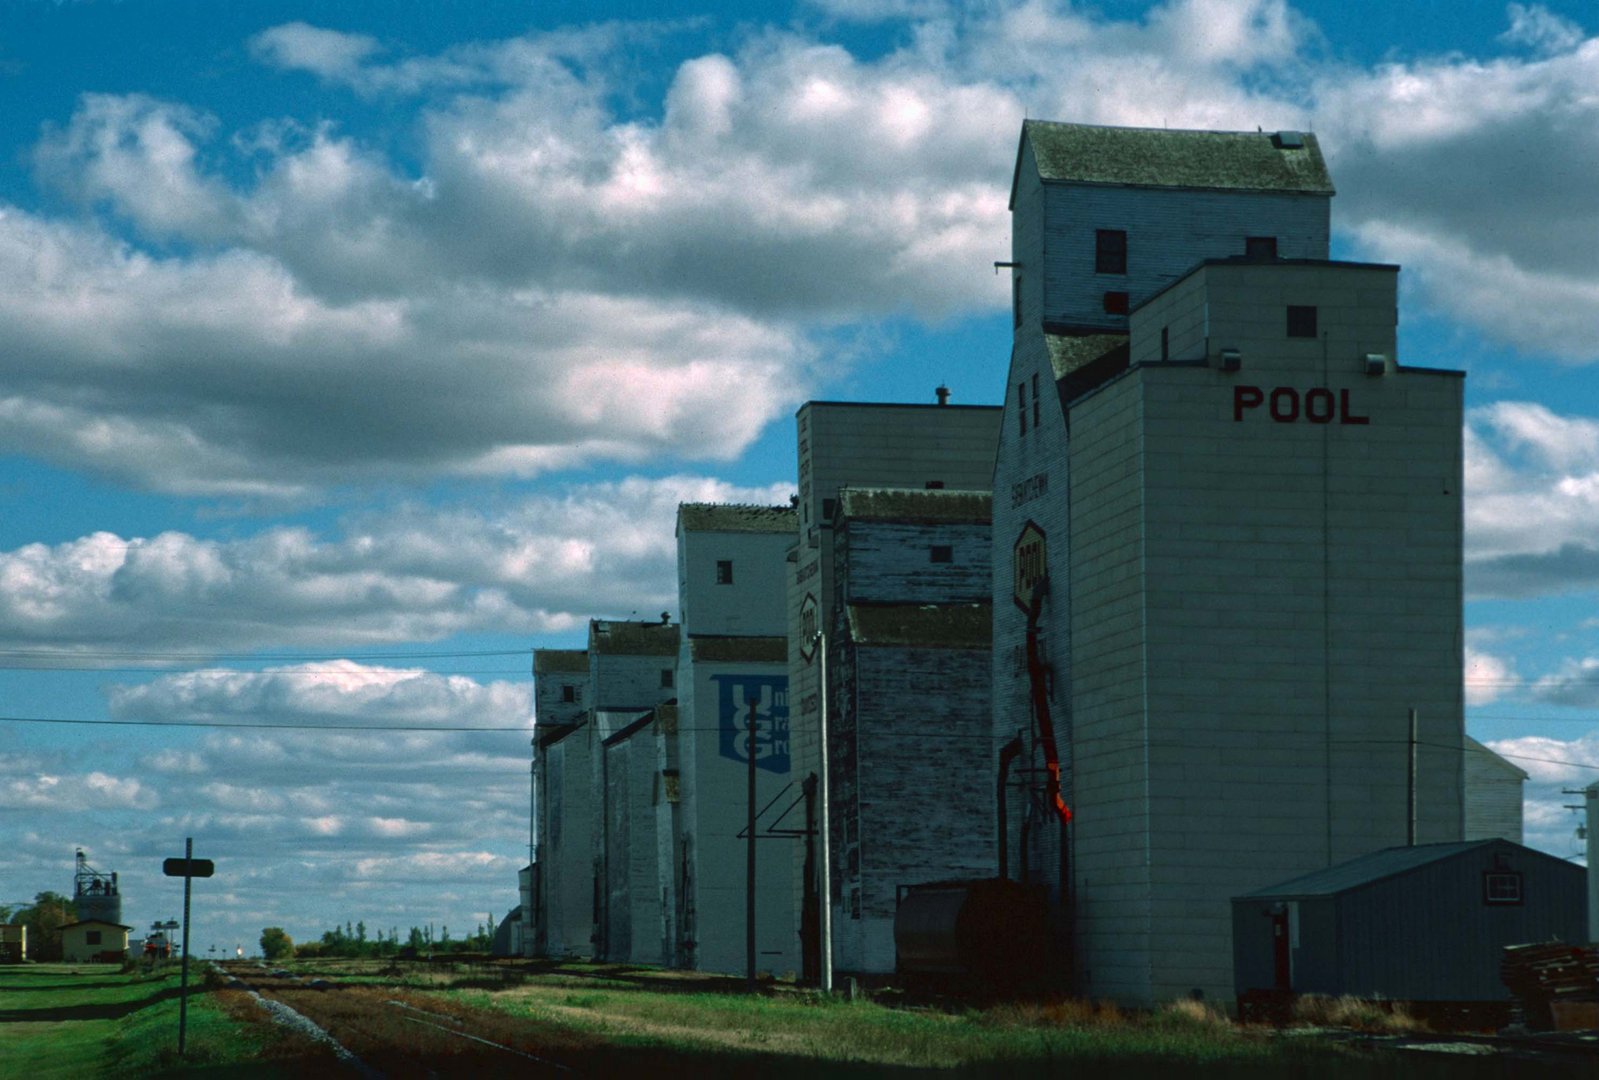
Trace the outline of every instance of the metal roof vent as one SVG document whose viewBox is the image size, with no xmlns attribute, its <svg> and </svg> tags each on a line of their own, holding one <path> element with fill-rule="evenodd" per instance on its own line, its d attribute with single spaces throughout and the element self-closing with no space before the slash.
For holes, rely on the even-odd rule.
<svg viewBox="0 0 1599 1080">
<path fill-rule="evenodd" d="M 1304 147 L 1304 140 L 1302 132 L 1291 130 L 1282 130 L 1275 134 L 1274 141 L 1279 149 L 1300 149 Z"/>
</svg>

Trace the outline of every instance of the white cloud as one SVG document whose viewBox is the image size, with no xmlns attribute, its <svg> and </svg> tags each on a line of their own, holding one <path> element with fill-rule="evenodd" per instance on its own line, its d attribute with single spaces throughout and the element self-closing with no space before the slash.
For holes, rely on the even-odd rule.
<svg viewBox="0 0 1599 1080">
<path fill-rule="evenodd" d="M 143 685 L 114 687 L 110 694 L 110 711 L 116 718 L 201 723 L 238 719 L 332 725 L 369 723 L 390 726 L 425 726 L 506 727 L 529 723 L 530 687 L 501 681 L 483 685 L 470 678 L 336 660 L 274 668 L 258 672 L 213 669 L 163 676 Z M 225 793 L 236 802 L 239 792 L 229 787 Z"/>
<path fill-rule="evenodd" d="M 412 505 L 347 519 L 337 536 L 319 536 L 305 528 L 279 527 L 233 540 L 206 540 L 176 531 L 132 540 L 103 532 L 55 545 L 32 544 L 0 555 L 0 645 L 47 664 L 50 656 L 94 663 L 96 650 L 113 650 L 100 658 L 110 667 L 126 660 L 130 640 L 150 650 L 227 651 L 269 646 L 427 641 L 462 632 L 543 633 L 571 630 L 590 617 L 675 608 L 675 512 L 679 501 L 786 503 L 791 484 L 749 489 L 706 478 L 681 476 L 595 484 L 485 509 Z"/>
<path fill-rule="evenodd" d="M 1599 728 L 1570 739 L 1534 736 L 1496 740 L 1486 744 L 1497 753 L 1529 773 L 1524 792 L 1524 843 L 1561 855 L 1578 854 L 1583 846 L 1574 837 L 1574 829 L 1581 821 L 1581 811 L 1575 815 L 1567 806 L 1583 804 L 1582 796 L 1569 794 L 1599 781 Z"/>
<path fill-rule="evenodd" d="M 370 36 L 330 30 L 295 21 L 269 28 L 253 36 L 248 43 L 252 54 L 263 63 L 282 68 L 305 70 L 331 81 L 348 81 L 355 77 L 366 59 L 379 51 L 378 42 Z"/>
<path fill-rule="evenodd" d="M 1512 663 L 1509 659 L 1475 648 L 1468 644 L 1464 651 L 1465 698 L 1468 705 L 1481 705 L 1490 703 L 1515 689 L 1519 681 Z"/>
<path fill-rule="evenodd" d="M 1478 596 L 1530 596 L 1599 586 L 1599 458 L 1599 424 L 1591 419 L 1562 415 L 1536 403 L 1503 401 L 1468 412 L 1465 443 L 1466 571 L 1469 591 Z"/>
<path fill-rule="evenodd" d="M 1580 26 L 1571 20 L 1552 12 L 1542 4 L 1511 3 L 1506 7 L 1511 26 L 1498 39 L 1511 44 L 1525 45 L 1543 53 L 1558 53 L 1568 51 L 1582 42 L 1585 36 Z"/>
</svg>

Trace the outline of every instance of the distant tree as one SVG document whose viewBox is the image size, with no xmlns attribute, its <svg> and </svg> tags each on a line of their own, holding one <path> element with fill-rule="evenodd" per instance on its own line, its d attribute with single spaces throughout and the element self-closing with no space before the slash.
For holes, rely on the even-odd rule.
<svg viewBox="0 0 1599 1080">
<path fill-rule="evenodd" d="M 355 928 L 355 936 L 358 943 L 364 946 L 367 942 L 367 929 L 364 921 L 357 921 Z"/>
<path fill-rule="evenodd" d="M 293 940 L 281 927 L 268 927 L 263 930 L 260 939 L 260 945 L 264 957 L 271 960 L 287 958 L 293 955 L 295 950 Z"/>
<path fill-rule="evenodd" d="M 11 914 L 14 921 L 27 927 L 30 957 L 43 961 L 59 960 L 62 956 L 61 927 L 77 920 L 76 907 L 71 899 L 51 891 L 37 893 L 33 905 L 16 910 Z"/>
<path fill-rule="evenodd" d="M 410 929 L 407 941 L 407 946 L 412 949 L 419 950 L 425 949 L 428 943 L 427 939 L 422 930 L 413 925 Z"/>
</svg>

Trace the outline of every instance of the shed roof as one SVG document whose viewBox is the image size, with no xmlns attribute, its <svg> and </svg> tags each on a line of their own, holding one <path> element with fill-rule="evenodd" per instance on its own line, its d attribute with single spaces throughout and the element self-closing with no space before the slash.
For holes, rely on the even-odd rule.
<svg viewBox="0 0 1599 1080">
<path fill-rule="evenodd" d="M 681 530 L 711 532 L 790 533 L 797 532 L 797 514 L 792 506 L 767 506 L 739 504 L 682 503 L 678 508 L 678 525 Z"/>
<path fill-rule="evenodd" d="M 787 638 L 780 636 L 756 637 L 700 635 L 690 635 L 690 645 L 692 660 L 703 662 L 743 662 L 782 663 L 787 661 Z"/>
<path fill-rule="evenodd" d="M 1021 144 L 1031 144 L 1041 180 L 1050 182 L 1328 195 L 1335 191 L 1315 136 L 1309 133 L 1201 131 L 1114 127 L 1029 120 L 1022 127 Z M 1022 161 L 1019 144 L 1017 169 Z"/>
<path fill-rule="evenodd" d="M 1424 866 L 1444 861 L 1470 851 L 1495 847 L 1511 848 L 1515 853 L 1552 861 L 1564 865 L 1572 865 L 1544 853 L 1501 839 L 1480 840 L 1429 844 L 1388 848 L 1272 886 L 1246 893 L 1234 899 L 1283 899 L 1330 896 L 1398 876 Z M 1580 873 L 1582 868 L 1572 867 Z"/>
<path fill-rule="evenodd" d="M 535 649 L 533 653 L 533 671 L 534 675 L 560 673 L 587 673 L 589 668 L 587 650 L 569 650 Z"/>
<path fill-rule="evenodd" d="M 848 518 L 897 521 L 925 521 L 986 523 L 992 520 L 992 494 L 988 491 L 953 489 L 889 488 L 845 488 L 840 491 L 839 514 Z"/>
<path fill-rule="evenodd" d="M 1049 355 L 1053 374 L 1057 380 L 1065 378 L 1127 343 L 1129 336 L 1125 333 L 1057 333 L 1046 330 L 1044 338 Z"/>
<path fill-rule="evenodd" d="M 854 643 L 861 646 L 891 646 L 958 649 L 989 649 L 992 643 L 992 605 L 988 603 L 940 605 L 848 605 L 849 634 Z"/>
<path fill-rule="evenodd" d="M 675 655 L 678 650 L 680 627 L 676 624 L 661 622 L 643 622 L 590 620 L 589 651 L 601 655 Z"/>
<path fill-rule="evenodd" d="M 59 929 L 64 930 L 76 927 L 96 925 L 110 927 L 130 932 L 134 927 L 105 920 L 95 919 L 86 919 L 62 925 Z"/>
</svg>

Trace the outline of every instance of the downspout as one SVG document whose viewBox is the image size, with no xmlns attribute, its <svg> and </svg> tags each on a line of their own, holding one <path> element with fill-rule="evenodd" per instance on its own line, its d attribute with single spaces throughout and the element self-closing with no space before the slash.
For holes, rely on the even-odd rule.
<svg viewBox="0 0 1599 1080">
<path fill-rule="evenodd" d="M 1019 735 L 1002 747 L 1000 753 L 996 798 L 997 802 L 997 856 L 998 878 L 1008 879 L 1008 811 L 1007 788 L 1011 764 L 1024 748 Z"/>
<path fill-rule="evenodd" d="M 1045 755 L 1045 766 L 1049 777 L 1047 789 L 1051 804 L 1064 828 L 1072 819 L 1072 813 L 1062 795 L 1059 758 L 1049 704 L 1048 682 L 1038 643 L 1038 624 L 1043 599 L 1048 590 L 1048 578 L 1043 578 L 1035 587 L 1027 617 L 1026 650 L 1031 696 Z"/>
</svg>

